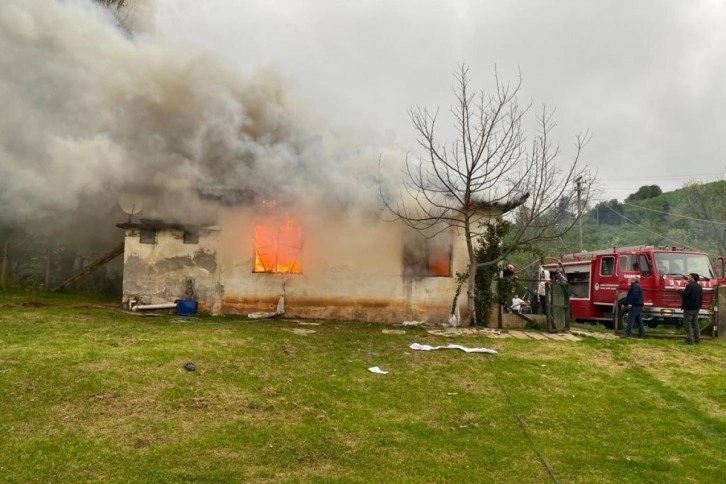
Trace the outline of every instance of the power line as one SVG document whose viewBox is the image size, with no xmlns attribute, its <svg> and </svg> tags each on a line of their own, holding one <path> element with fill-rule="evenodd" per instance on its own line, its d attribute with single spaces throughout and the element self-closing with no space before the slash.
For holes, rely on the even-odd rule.
<svg viewBox="0 0 726 484">
<path fill-rule="evenodd" d="M 716 183 L 724 180 L 725 172 L 720 173 L 708 173 L 685 175 L 677 175 L 657 177 L 648 176 L 648 182 L 652 181 L 661 180 L 663 185 L 672 185 L 672 182 L 678 180 L 691 181 L 699 183 Z M 596 181 L 601 182 L 605 191 L 628 191 L 632 193 L 638 189 L 634 185 L 629 187 L 625 186 L 618 187 L 606 186 L 612 183 L 618 183 L 637 182 L 638 187 L 644 186 L 645 182 L 642 177 L 636 177 L 632 178 L 626 177 L 606 177 L 604 178 L 598 177 Z M 682 186 L 673 189 L 676 190 L 683 188 Z M 671 183 L 666 182 L 671 181 Z"/>
<path fill-rule="evenodd" d="M 537 445 L 532 435 L 529 431 L 525 421 L 518 409 L 512 400 L 496 368 L 493 357 L 488 357 L 487 359 L 489 363 L 496 382 L 499 386 L 502 393 L 505 397 L 515 418 L 526 437 L 532 449 L 535 453 L 543 466 L 546 470 L 552 482 L 559 484 L 559 481 L 552 467 L 542 452 Z M 482 338 L 480 335 L 479 337 L 480 341 Z"/>
<path fill-rule="evenodd" d="M 486 359 L 488 362 L 495 380 L 498 385 L 508 404 L 513 415 L 517 421 L 531 448 L 547 472 L 552 482 L 556 484 L 560 484 L 558 478 L 544 454 L 535 441 L 529 430 L 524 418 L 512 399 L 503 381 L 503 379 L 494 361 L 494 356 L 487 355 Z M 481 332 L 477 332 L 478 339 L 483 342 L 484 340 Z"/>
<path fill-rule="evenodd" d="M 723 173 L 702 173 L 700 174 L 677 175 L 665 176 L 648 176 L 648 181 L 655 180 L 664 180 L 687 179 L 692 179 L 700 177 L 719 177 L 723 176 Z M 623 178 L 598 177 L 597 180 L 600 181 L 638 181 L 643 182 L 643 177 Z"/>
<path fill-rule="evenodd" d="M 726 225 L 726 222 L 724 222 L 713 220 L 697 218 L 670 212 L 666 212 L 642 206 L 623 201 L 621 205 L 626 205 L 638 208 L 644 210 L 652 212 L 685 219 L 694 221 L 701 222 L 711 223 L 719 225 Z M 592 198 L 591 200 L 595 202 L 606 202 L 610 201 L 609 199 L 601 198 Z"/>
<path fill-rule="evenodd" d="M 627 205 L 639 208 L 644 210 L 661 214 L 665 214 L 671 216 L 678 217 L 686 219 L 695 221 L 712 223 L 722 225 L 726 225 L 726 222 L 721 222 L 712 220 L 702 219 L 666 212 L 653 209 L 626 202 L 623 202 L 623 205 Z"/>
<path fill-rule="evenodd" d="M 646 228 L 622 214 L 616 211 L 607 205 L 606 208 L 615 213 L 622 218 L 627 221 L 645 231 L 649 232 L 662 238 L 665 240 L 685 248 L 695 249 L 703 251 L 703 250 L 675 240 L 669 238 L 662 234 Z"/>
</svg>

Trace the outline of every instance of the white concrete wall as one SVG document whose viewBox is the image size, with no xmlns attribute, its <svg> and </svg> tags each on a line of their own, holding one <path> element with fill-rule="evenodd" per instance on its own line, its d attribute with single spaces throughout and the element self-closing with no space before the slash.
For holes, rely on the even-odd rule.
<svg viewBox="0 0 726 484">
<path fill-rule="evenodd" d="M 217 232 L 206 230 L 200 235 L 199 244 L 183 244 L 183 230 L 169 230 L 157 231 L 156 244 L 140 244 L 140 229 L 126 229 L 124 257 L 123 294 L 124 303 L 133 298 L 139 298 L 145 304 L 154 304 L 171 302 L 184 297 L 186 288 L 186 279 L 191 278 L 194 282 L 193 288 L 200 300 L 213 300 L 218 278 L 218 267 L 216 250 Z"/>
<path fill-rule="evenodd" d="M 159 231 L 156 245 L 140 244 L 138 230 L 127 229 L 124 280 L 124 299 L 141 295 L 145 303 L 167 302 L 183 296 L 184 280 L 192 277 L 201 308 L 214 313 L 242 313 L 273 310 L 280 295 L 285 294 L 287 316 L 296 317 L 352 319 L 397 322 L 408 320 L 446 321 L 455 293 L 455 273 L 465 271 L 467 265 L 466 244 L 462 236 L 453 236 L 452 277 L 403 277 L 402 246 L 403 223 L 381 220 L 377 215 L 332 208 L 315 210 L 300 207 L 286 212 L 303 226 L 302 273 L 288 275 L 253 272 L 254 259 L 253 232 L 256 223 L 275 214 L 228 208 L 220 212 L 218 231 L 208 231 L 200 236 L 199 245 L 182 244 L 181 231 Z M 460 309 L 465 310 L 465 297 L 460 297 Z"/>
</svg>

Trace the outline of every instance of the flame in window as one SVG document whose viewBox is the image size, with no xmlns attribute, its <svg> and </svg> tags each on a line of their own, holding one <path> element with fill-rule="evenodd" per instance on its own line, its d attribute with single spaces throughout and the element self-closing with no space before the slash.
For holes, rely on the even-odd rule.
<svg viewBox="0 0 726 484">
<path fill-rule="evenodd" d="M 428 256 L 428 271 L 431 276 L 441 276 L 446 277 L 451 276 L 451 255 L 449 247 L 437 247 L 429 251 Z"/>
<path fill-rule="evenodd" d="M 451 277 L 452 248 L 450 239 L 439 238 L 439 240 L 427 239 L 418 234 L 409 234 L 405 238 L 403 252 L 403 266 L 404 275 L 414 277 Z"/>
<path fill-rule="evenodd" d="M 254 229 L 254 247 L 255 251 L 254 272 L 283 273 L 302 273 L 302 268 L 300 259 L 302 244 L 302 227 L 288 216 L 282 223 L 258 223 Z"/>
</svg>

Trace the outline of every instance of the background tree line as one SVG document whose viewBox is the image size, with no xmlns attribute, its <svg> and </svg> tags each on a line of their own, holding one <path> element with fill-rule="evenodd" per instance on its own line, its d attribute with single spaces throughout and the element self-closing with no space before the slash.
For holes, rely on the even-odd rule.
<svg viewBox="0 0 726 484">
<path fill-rule="evenodd" d="M 582 247 L 586 252 L 614 247 L 643 245 L 687 247 L 703 251 L 712 256 L 726 254 L 726 179 L 710 183 L 691 182 L 674 191 L 664 192 L 656 185 L 643 186 L 621 202 L 616 199 L 602 200 L 582 209 Z M 544 242 L 534 247 L 541 256 L 556 256 L 580 251 L 579 232 L 578 227 L 574 227 L 557 240 Z M 568 213 L 570 217 L 576 217 L 578 207 L 570 200 L 563 200 L 558 210 Z M 532 254 L 518 254 L 519 265 L 532 258 Z"/>
</svg>

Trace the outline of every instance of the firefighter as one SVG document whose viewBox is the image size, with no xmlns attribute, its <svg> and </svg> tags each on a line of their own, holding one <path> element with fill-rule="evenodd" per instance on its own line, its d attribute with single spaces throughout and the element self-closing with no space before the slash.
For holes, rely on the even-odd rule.
<svg viewBox="0 0 726 484">
<path fill-rule="evenodd" d="M 626 297 L 622 302 L 620 306 L 621 309 L 626 308 L 629 310 L 627 319 L 627 323 L 624 336 L 620 338 L 628 338 L 632 336 L 633 323 L 637 320 L 639 332 L 639 337 L 643 339 L 645 331 L 642 315 L 644 300 L 643 293 L 639 283 L 639 276 L 632 276 L 630 279 L 630 286 Z"/>
<path fill-rule="evenodd" d="M 698 282 L 700 276 L 696 273 L 690 273 L 688 276 L 688 282 L 685 288 L 678 291 L 682 298 L 683 320 L 684 329 L 686 330 L 686 337 L 685 344 L 696 344 L 700 343 L 700 328 L 698 320 L 699 311 L 702 305 L 702 289 Z"/>
</svg>

